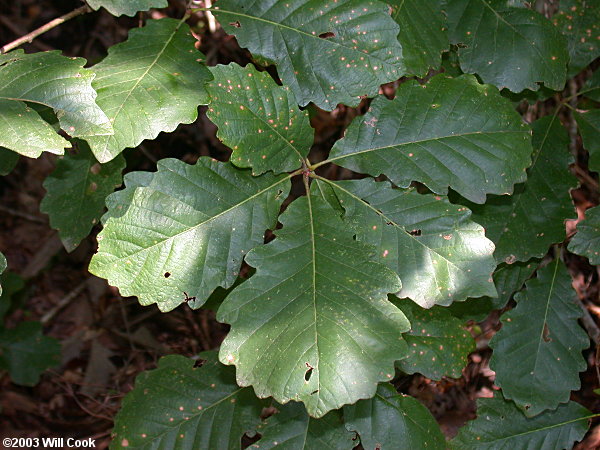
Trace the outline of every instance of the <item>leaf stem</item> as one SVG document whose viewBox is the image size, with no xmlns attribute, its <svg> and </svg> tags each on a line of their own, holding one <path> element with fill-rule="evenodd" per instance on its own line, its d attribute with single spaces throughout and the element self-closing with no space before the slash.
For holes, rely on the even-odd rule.
<svg viewBox="0 0 600 450">
<path fill-rule="evenodd" d="M 40 35 L 77 16 L 90 12 L 91 10 L 86 4 L 60 17 L 53 20 L 31 32 L 5 45 L 0 50 L 0 54 L 3 54 L 20 46 L 25 43 L 29 43 L 34 39 Z"/>
</svg>

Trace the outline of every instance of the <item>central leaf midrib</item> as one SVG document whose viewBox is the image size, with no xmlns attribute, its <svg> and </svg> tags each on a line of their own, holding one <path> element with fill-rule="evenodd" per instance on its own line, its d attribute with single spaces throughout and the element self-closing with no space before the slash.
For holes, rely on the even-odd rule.
<svg viewBox="0 0 600 450">
<path fill-rule="evenodd" d="M 253 195 L 217 214 L 201 222 L 182 231 L 157 242 L 147 247 L 144 247 L 127 255 L 116 259 L 116 261 L 121 261 L 129 258 L 158 246 L 162 245 L 166 242 L 173 240 L 214 220 L 232 211 L 246 203 L 256 198 L 280 184 L 288 180 L 293 175 L 288 175 L 275 183 L 265 188 Z M 144 189 L 149 187 L 138 187 L 137 189 Z"/>
</svg>

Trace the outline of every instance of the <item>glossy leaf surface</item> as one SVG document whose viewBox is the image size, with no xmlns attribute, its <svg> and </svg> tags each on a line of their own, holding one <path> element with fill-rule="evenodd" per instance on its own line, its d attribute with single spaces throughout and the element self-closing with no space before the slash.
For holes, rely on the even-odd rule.
<svg viewBox="0 0 600 450">
<path fill-rule="evenodd" d="M 147 11 L 152 8 L 163 8 L 169 5 L 168 4 L 167 0 L 85 0 L 92 9 L 97 10 L 102 7 L 109 11 L 112 15 L 119 16 L 124 15 L 133 16 L 140 11 Z"/>
<path fill-rule="evenodd" d="M 202 157 L 194 166 L 175 159 L 159 160 L 157 173 L 138 177 L 130 176 L 126 181 L 143 177 L 148 184 L 140 186 L 136 183 L 115 194 L 116 199 L 108 202 L 111 209 L 105 219 L 105 227 L 98 237 L 99 247 L 90 264 L 90 271 L 118 287 L 123 295 L 137 295 L 142 305 L 156 303 L 162 311 L 169 311 L 185 301 L 193 308 L 200 307 L 217 286 L 228 287 L 236 280 L 244 256 L 250 249 L 263 243 L 265 230 L 275 226 L 280 206 L 289 190 L 289 177 L 275 177 L 269 174 L 253 178 L 248 171 L 239 171 L 231 165 Z"/>
<path fill-rule="evenodd" d="M 97 102 L 107 114 L 114 128 L 114 136 L 86 137 L 95 156 L 101 164 L 110 161 L 126 148 L 138 146 L 144 139 L 155 139 L 160 132 L 171 132 L 181 123 L 191 123 L 197 118 L 197 106 L 208 103 L 208 95 L 203 85 L 212 78 L 207 68 L 199 63 L 205 58 L 194 46 L 195 40 L 186 24 L 178 20 L 166 18 L 158 20 L 149 20 L 143 28 L 135 28 L 130 31 L 128 41 L 110 47 L 108 56 L 92 68 L 97 74 L 93 84 L 98 93 Z"/>
<path fill-rule="evenodd" d="M 113 448 L 148 448 L 165 450 L 226 449 L 241 449 L 241 437 L 247 431 L 254 430 L 259 423 L 261 411 L 265 403 L 256 398 L 250 388 L 239 388 L 235 381 L 235 371 L 219 363 L 214 352 L 201 355 L 208 359 L 201 367 L 195 368 L 193 360 L 177 355 L 171 355 L 161 358 L 157 369 L 144 372 L 137 377 L 134 389 L 125 396 L 122 407 L 115 419 Z"/>
<path fill-rule="evenodd" d="M 359 104 L 361 96 L 375 96 L 381 84 L 396 80 L 405 73 L 402 57 L 402 48 L 398 40 L 399 27 L 389 15 L 388 6 L 378 1 L 350 0 L 338 0 L 326 2 L 319 0 L 295 0 L 287 2 L 275 0 L 220 0 L 213 11 L 226 32 L 235 35 L 240 45 L 251 52 L 276 64 L 279 76 L 284 85 L 289 85 L 295 95 L 297 103 L 304 106 L 313 101 L 318 107 L 331 111 L 340 102 L 354 107 Z"/>
<path fill-rule="evenodd" d="M 459 58 L 463 72 L 477 74 L 486 83 L 515 92 L 520 92 L 527 88 L 535 92 L 541 83 L 554 90 L 562 90 L 566 80 L 566 66 L 569 59 L 565 39 L 551 22 L 540 14 L 530 9 L 506 6 L 506 0 L 454 0 L 447 3 L 447 10 L 450 40 L 454 44 L 459 44 Z"/>
<path fill-rule="evenodd" d="M 308 113 L 299 109 L 292 93 L 287 86 L 278 86 L 267 72 L 259 72 L 250 64 L 243 68 L 234 63 L 227 65 L 219 65 L 210 69 L 215 79 L 207 86 L 211 101 L 207 115 L 218 127 L 217 135 L 222 142 L 233 150 L 232 163 L 239 167 L 252 167 L 254 174 L 258 175 L 270 170 L 279 173 L 298 169 L 301 165 L 302 158 L 306 157 L 313 142 L 314 131 L 310 126 Z"/>
<path fill-rule="evenodd" d="M 276 406 L 279 412 L 267 419 L 266 424 L 259 426 L 258 431 L 262 438 L 251 447 L 260 449 L 285 448 L 301 450 L 352 450 L 355 446 L 355 434 L 345 429 L 341 411 L 332 411 L 319 419 L 311 418 L 303 405 L 295 402 L 290 402 L 285 405 Z"/>
<path fill-rule="evenodd" d="M 528 170 L 528 178 L 525 184 L 515 186 L 515 193 L 510 196 L 493 196 L 483 205 L 463 203 L 473 210 L 473 220 L 482 225 L 486 229 L 486 234 L 496 245 L 494 256 L 498 262 L 512 263 L 516 261 L 525 261 L 531 258 L 544 256 L 551 244 L 565 240 L 565 221 L 576 216 L 569 192 L 577 184 L 577 180 L 569 172 L 568 166 L 573 161 L 568 150 L 569 139 L 566 131 L 556 116 L 546 116 L 532 123 L 534 149 L 532 166 Z"/>
<path fill-rule="evenodd" d="M 413 397 L 399 395 L 391 384 L 379 384 L 376 395 L 372 399 L 362 400 L 355 404 L 344 407 L 344 417 L 347 429 L 358 432 L 362 446 L 366 449 L 384 449 L 391 448 L 399 450 L 428 449 L 446 449 L 445 440 L 437 423 L 426 407 Z"/>
<path fill-rule="evenodd" d="M 495 383 L 502 388 L 505 397 L 513 400 L 526 415 L 532 417 L 548 409 L 556 409 L 560 403 L 566 403 L 569 399 L 570 391 L 580 389 L 579 372 L 585 370 L 586 363 L 580 352 L 589 346 L 589 338 L 577 322 L 583 313 L 574 300 L 576 294 L 571 285 L 571 279 L 564 264 L 558 259 L 537 272 L 537 277 L 527 282 L 525 290 L 515 295 L 517 306 L 502 316 L 502 327 L 489 343 L 494 352 L 489 366 L 496 372 Z"/>
<path fill-rule="evenodd" d="M 247 263 L 258 270 L 256 274 L 232 291 L 218 310 L 217 320 L 231 324 L 231 329 L 220 349 L 221 362 L 236 365 L 238 385 L 252 385 L 259 397 L 273 396 L 280 404 L 290 400 L 303 401 L 310 416 L 319 418 L 331 410 L 374 395 L 378 381 L 389 381 L 394 375 L 393 361 L 406 357 L 407 347 L 401 334 L 409 330 L 409 324 L 402 312 L 387 300 L 387 294 L 398 290 L 401 286 L 398 277 L 377 260 L 371 247 L 356 241 L 340 218 L 341 212 L 333 208 L 321 197 L 318 182 L 314 182 L 311 196 L 296 199 L 279 218 L 284 227 L 275 232 L 276 238 L 270 243 L 253 250 L 246 258 Z"/>
<path fill-rule="evenodd" d="M 397 296 L 410 298 L 426 309 L 436 304 L 448 305 L 455 301 L 461 301 L 470 296 L 497 295 L 491 277 L 495 264 L 492 255 L 494 249 L 492 243 L 485 237 L 483 228 L 470 220 L 470 212 L 465 208 L 450 204 L 447 199 L 432 195 L 422 195 L 413 190 L 393 189 L 388 182 L 377 183 L 370 179 L 328 183 L 345 211 L 345 218 L 357 232 L 357 238 L 374 246 L 388 267 L 398 273 L 403 284 Z"/>
<path fill-rule="evenodd" d="M 376 176 L 384 173 L 396 185 L 407 188 L 412 181 L 420 181 L 437 194 L 446 194 L 449 186 L 473 202 L 483 203 L 487 193 L 503 194 L 512 192 L 514 184 L 525 180 L 525 168 L 530 165 L 531 147 L 529 130 L 508 100 L 502 98 L 493 86 L 479 85 L 474 77 L 465 75 L 454 80 L 438 74 L 423 86 L 414 81 L 402 83 L 393 102 L 381 96 L 374 99 L 367 114 L 354 120 L 343 138 L 334 145 L 328 161 L 356 171 Z"/>
</svg>

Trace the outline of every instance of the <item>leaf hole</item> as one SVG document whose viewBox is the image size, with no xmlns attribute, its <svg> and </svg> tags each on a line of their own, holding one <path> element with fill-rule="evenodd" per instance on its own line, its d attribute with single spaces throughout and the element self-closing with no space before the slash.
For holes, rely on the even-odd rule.
<svg viewBox="0 0 600 450">
<path fill-rule="evenodd" d="M 319 33 L 319 38 L 325 39 L 330 38 L 331 38 L 335 37 L 335 33 L 331 32 L 325 32 L 320 34 Z"/>
<path fill-rule="evenodd" d="M 197 359 L 194 363 L 193 367 L 196 368 L 202 367 L 205 364 L 206 360 L 204 359 Z"/>
<path fill-rule="evenodd" d="M 313 395 L 318 393 L 319 392 L 318 388 L 317 390 L 314 390 L 313 393 L 312 391 L 310 395 Z"/>
<path fill-rule="evenodd" d="M 304 378 L 307 383 L 310 379 L 312 375 L 314 368 L 307 362 L 305 363 L 308 369 L 306 370 Z"/>
<path fill-rule="evenodd" d="M 549 337 L 550 333 L 547 323 L 544 323 L 543 332 L 543 334 L 542 334 L 544 342 L 549 343 L 547 342 L 552 342 L 552 338 Z"/>
<path fill-rule="evenodd" d="M 169 278 L 171 275 L 171 273 L 169 272 L 165 272 L 164 275 L 165 278 Z"/>
<path fill-rule="evenodd" d="M 236 28 L 240 28 L 241 27 L 241 23 L 239 21 L 235 21 L 228 24 Z"/>
<path fill-rule="evenodd" d="M 408 232 L 410 235 L 415 236 L 421 236 L 422 232 L 422 230 L 420 229 L 413 229 L 413 230 Z"/>
</svg>

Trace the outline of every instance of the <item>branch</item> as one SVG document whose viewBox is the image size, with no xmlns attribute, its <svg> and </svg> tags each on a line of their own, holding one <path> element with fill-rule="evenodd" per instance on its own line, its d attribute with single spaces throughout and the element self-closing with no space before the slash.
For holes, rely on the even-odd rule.
<svg viewBox="0 0 600 450">
<path fill-rule="evenodd" d="M 34 39 L 40 35 L 71 19 L 75 17 L 91 11 L 87 4 L 60 17 L 53 20 L 33 31 L 3 46 L 0 50 L 0 54 L 3 54 L 20 46 L 25 43 L 29 43 Z"/>
</svg>

